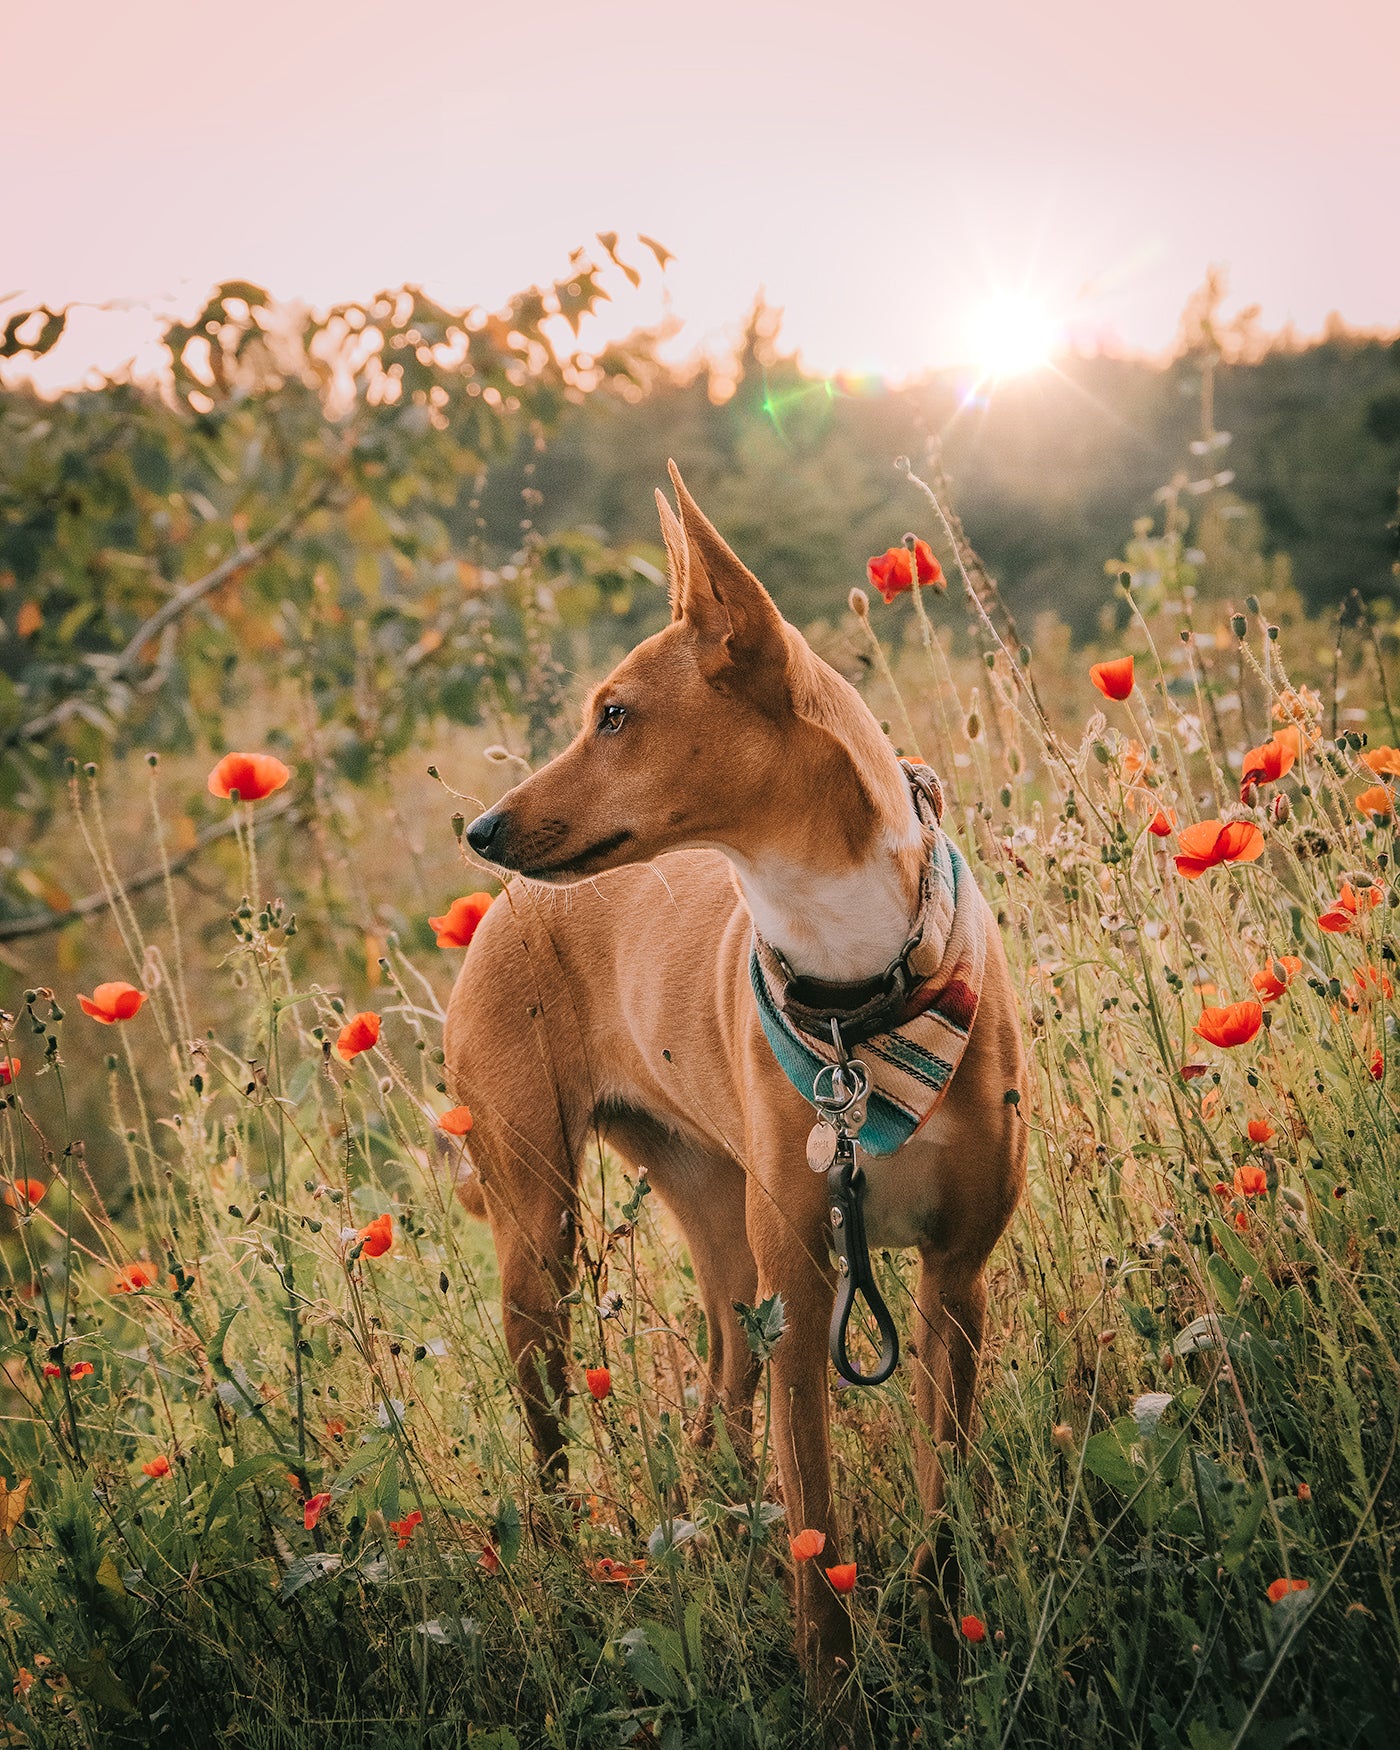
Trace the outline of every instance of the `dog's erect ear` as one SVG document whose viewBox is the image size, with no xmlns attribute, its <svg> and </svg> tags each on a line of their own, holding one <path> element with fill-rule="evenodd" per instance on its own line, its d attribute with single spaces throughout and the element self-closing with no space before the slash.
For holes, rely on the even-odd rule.
<svg viewBox="0 0 1400 1750">
<path fill-rule="evenodd" d="M 684 528 L 659 487 L 656 494 L 662 534 L 668 557 L 668 581 L 673 620 L 682 619 L 687 563 L 687 545 Z"/>
<path fill-rule="evenodd" d="M 743 675 L 754 682 L 777 683 L 787 668 L 787 642 L 780 613 L 759 580 L 745 567 L 696 504 L 673 461 L 667 463 L 679 505 L 685 559 L 678 617 L 692 626 L 697 635 L 702 670 L 712 682 Z"/>
</svg>

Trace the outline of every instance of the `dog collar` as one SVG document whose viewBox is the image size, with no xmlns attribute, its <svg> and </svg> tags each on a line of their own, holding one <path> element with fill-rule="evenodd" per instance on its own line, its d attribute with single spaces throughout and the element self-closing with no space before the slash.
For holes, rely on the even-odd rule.
<svg viewBox="0 0 1400 1750">
<path fill-rule="evenodd" d="M 940 826 L 944 798 L 935 774 L 928 768 L 908 760 L 902 763 L 929 842 L 914 932 L 899 956 L 878 977 L 850 985 L 797 977 L 779 952 L 754 929 L 749 972 L 762 1026 L 781 1068 L 804 1098 L 809 1098 L 816 1074 L 838 1060 L 830 1027 L 835 1019 L 845 1047 L 860 1046 L 871 1075 L 872 1092 L 859 1140 L 867 1154 L 890 1154 L 916 1133 L 937 1107 L 965 1050 L 981 989 L 991 914 L 962 856 Z"/>
</svg>

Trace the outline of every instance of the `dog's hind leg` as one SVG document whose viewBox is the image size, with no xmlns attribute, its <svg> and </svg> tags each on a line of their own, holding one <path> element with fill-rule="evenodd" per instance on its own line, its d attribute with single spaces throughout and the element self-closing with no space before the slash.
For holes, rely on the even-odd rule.
<svg viewBox="0 0 1400 1750">
<path fill-rule="evenodd" d="M 694 1425 L 698 1445 L 707 1446 L 713 1438 L 715 1408 L 723 1411 L 726 1431 L 742 1468 L 748 1471 L 752 1464 L 752 1415 L 760 1364 L 750 1351 L 734 1311 L 735 1302 L 752 1303 L 756 1297 L 757 1268 L 745 1234 L 745 1182 L 742 1168 L 722 1147 L 671 1132 L 639 1112 L 610 1113 L 605 1122 L 605 1134 L 631 1164 L 644 1171 L 681 1230 L 693 1264 L 706 1333 L 707 1355 L 701 1403 Z"/>
</svg>

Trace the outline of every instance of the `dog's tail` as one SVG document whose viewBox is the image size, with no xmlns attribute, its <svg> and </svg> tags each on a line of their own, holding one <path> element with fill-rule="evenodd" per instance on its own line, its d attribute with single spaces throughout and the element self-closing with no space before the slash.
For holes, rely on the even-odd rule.
<svg viewBox="0 0 1400 1750">
<path fill-rule="evenodd" d="M 433 1138 L 439 1161 L 444 1168 L 452 1173 L 452 1189 L 467 1213 L 479 1219 L 487 1219 L 487 1211 L 481 1183 L 464 1143 L 459 1139 L 434 1131 Z"/>
</svg>

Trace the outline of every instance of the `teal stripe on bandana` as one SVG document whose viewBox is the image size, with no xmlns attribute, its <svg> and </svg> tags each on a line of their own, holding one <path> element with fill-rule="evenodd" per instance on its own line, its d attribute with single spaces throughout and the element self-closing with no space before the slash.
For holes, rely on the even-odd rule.
<svg viewBox="0 0 1400 1750">
<path fill-rule="evenodd" d="M 778 1063 L 793 1086 L 809 1099 L 815 1077 L 827 1061 L 805 1046 L 774 1007 L 765 986 L 756 951 L 751 953 L 750 974 L 761 1024 Z M 867 1116 L 858 1138 L 861 1149 L 870 1155 L 881 1156 L 894 1153 L 918 1128 L 913 1116 L 873 1089 L 867 1105 Z"/>
</svg>

